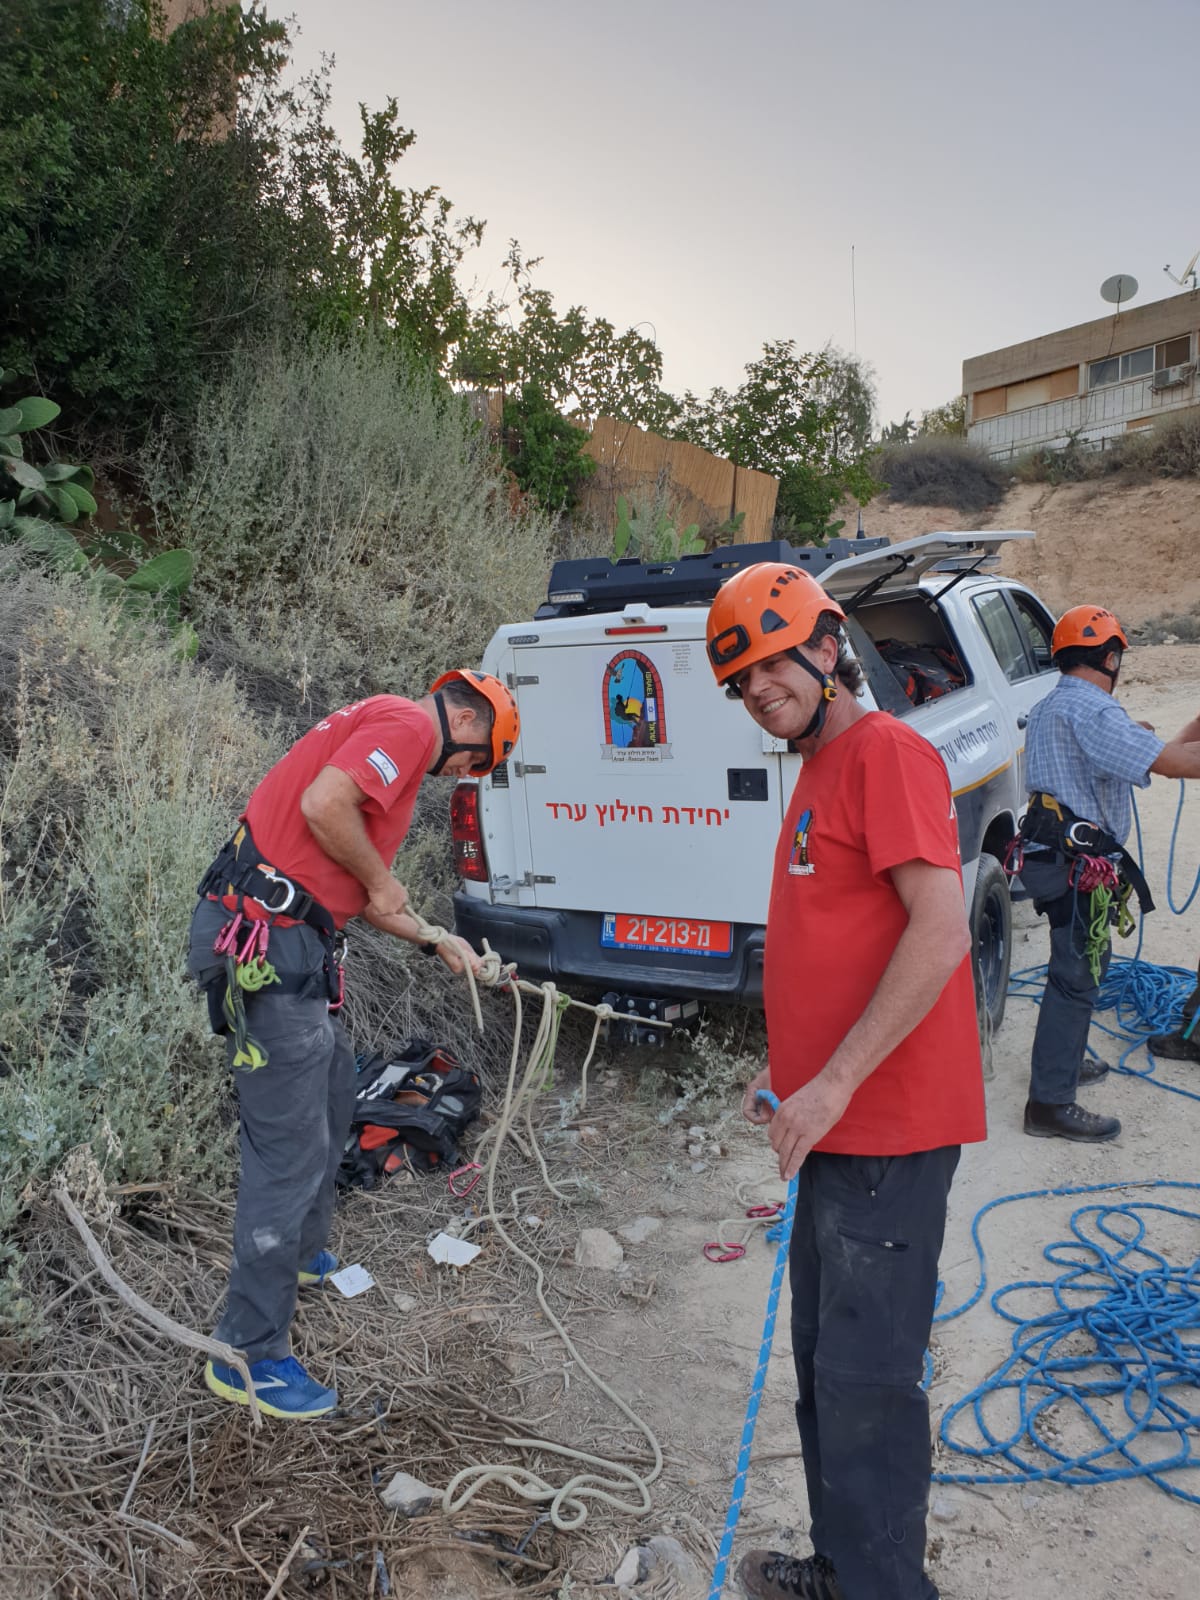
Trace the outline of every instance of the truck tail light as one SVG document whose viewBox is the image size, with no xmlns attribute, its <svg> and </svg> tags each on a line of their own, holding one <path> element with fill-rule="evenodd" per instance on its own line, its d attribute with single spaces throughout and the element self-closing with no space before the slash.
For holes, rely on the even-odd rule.
<svg viewBox="0 0 1200 1600">
<path fill-rule="evenodd" d="M 452 794 L 450 805 L 451 832 L 454 855 L 458 873 L 462 879 L 487 883 L 489 874 L 479 816 L 479 791 L 477 783 L 464 781 L 457 784 Z"/>
</svg>

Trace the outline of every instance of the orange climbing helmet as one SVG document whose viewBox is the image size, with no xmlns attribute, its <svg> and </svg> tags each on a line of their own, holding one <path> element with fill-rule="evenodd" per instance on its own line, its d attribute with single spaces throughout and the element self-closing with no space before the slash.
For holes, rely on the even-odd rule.
<svg viewBox="0 0 1200 1600">
<path fill-rule="evenodd" d="M 1052 655 L 1069 648 L 1097 649 L 1114 640 L 1124 649 L 1128 647 L 1128 640 L 1118 618 L 1108 609 L 1089 604 L 1084 604 L 1068 609 L 1059 620 L 1052 635 Z"/>
<path fill-rule="evenodd" d="M 520 731 L 519 711 L 512 693 L 497 677 L 468 669 L 454 669 L 443 674 L 431 686 L 441 725 L 443 744 L 439 760 L 430 772 L 437 775 L 451 756 L 466 751 L 476 753 L 479 760 L 472 762 L 471 771 L 479 775 L 487 774 L 508 757 L 515 747 Z M 489 703 L 493 714 L 490 741 L 486 744 L 464 744 L 451 741 L 448 717 L 440 691 L 455 680 L 460 680 Z"/>
<path fill-rule="evenodd" d="M 822 612 L 831 612 L 844 620 L 845 614 L 810 575 L 789 563 L 761 562 L 745 568 L 722 585 L 712 602 L 707 621 L 707 654 L 718 685 L 724 685 L 754 663 L 795 649 L 810 638 Z"/>
</svg>

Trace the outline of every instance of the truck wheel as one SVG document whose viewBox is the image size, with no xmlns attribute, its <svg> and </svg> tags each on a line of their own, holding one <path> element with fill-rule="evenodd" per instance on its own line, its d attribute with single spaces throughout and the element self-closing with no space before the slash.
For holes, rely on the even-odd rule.
<svg viewBox="0 0 1200 1600">
<path fill-rule="evenodd" d="M 1011 927 L 1012 915 L 1008 881 L 998 858 L 983 852 L 979 859 L 970 918 L 973 968 L 981 1012 L 986 1011 L 989 1030 L 993 1035 L 999 1028 L 1004 1016 L 1011 959 Z"/>
</svg>

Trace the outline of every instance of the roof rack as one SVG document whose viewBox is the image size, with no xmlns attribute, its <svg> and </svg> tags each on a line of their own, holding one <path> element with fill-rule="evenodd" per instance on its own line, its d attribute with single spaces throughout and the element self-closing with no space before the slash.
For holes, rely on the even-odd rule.
<svg viewBox="0 0 1200 1600">
<path fill-rule="evenodd" d="M 747 566 L 762 562 L 789 563 L 806 570 L 819 580 L 822 571 L 840 561 L 887 547 L 889 541 L 882 537 L 832 538 L 825 546 L 794 546 L 785 540 L 739 544 L 663 562 L 645 562 L 627 558 L 614 563 L 602 557 L 559 561 L 552 569 L 546 602 L 537 609 L 536 620 L 619 611 L 631 603 L 664 606 L 710 603 L 722 583 Z"/>
</svg>

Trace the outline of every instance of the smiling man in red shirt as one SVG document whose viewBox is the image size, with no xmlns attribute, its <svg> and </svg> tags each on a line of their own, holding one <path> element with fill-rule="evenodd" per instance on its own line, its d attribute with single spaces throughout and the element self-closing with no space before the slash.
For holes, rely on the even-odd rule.
<svg viewBox="0 0 1200 1600">
<path fill-rule="evenodd" d="M 717 593 L 708 620 L 709 657 L 718 682 L 737 695 L 763 730 L 794 745 L 805 759 L 777 845 L 767 927 L 764 987 L 769 1063 L 744 1092 L 743 1113 L 751 1122 L 768 1123 L 782 1178 L 800 1177 L 790 1257 L 793 1349 L 800 1392 L 796 1407 L 811 1514 L 812 1555 L 801 1560 L 761 1549 L 746 1553 L 738 1575 L 754 1600 L 937 1600 L 923 1565 L 931 1458 L 928 1406 L 920 1381 L 931 1326 L 948 1194 L 962 1144 L 985 1138 L 984 1094 L 955 813 L 947 773 L 935 750 L 899 720 L 858 703 L 863 676 L 841 632 L 844 614 L 809 575 L 787 564 L 763 563 L 742 570 Z M 755 1096 L 768 1087 L 781 1103 L 773 1117 Z"/>
<path fill-rule="evenodd" d="M 299 1285 L 322 1282 L 338 1263 L 326 1245 L 334 1198 L 334 1180 L 351 1122 L 355 1096 L 355 1053 L 336 1013 L 341 1001 L 340 938 L 346 923 L 356 915 L 398 938 L 421 943 L 420 926 L 407 909 L 407 892 L 391 873 L 393 859 L 410 826 L 418 790 L 427 776 L 485 774 L 510 755 L 519 734 L 519 718 L 511 693 L 495 677 L 460 669 L 444 674 L 419 701 L 384 694 L 341 708 L 312 728 L 273 766 L 251 794 L 237 829 L 206 875 L 192 923 L 188 968 L 207 993 L 214 1030 L 224 1034 L 240 1102 L 241 1162 L 228 1297 L 215 1335 L 245 1355 L 261 1409 L 274 1416 L 309 1420 L 335 1407 L 337 1392 L 316 1382 L 290 1352 L 289 1332 Z M 236 1368 L 215 1359 L 204 1369 L 207 1386 L 223 1398 L 247 1404 L 246 1387 Z M 464 940 L 426 948 L 456 972 L 480 959 Z"/>
</svg>

